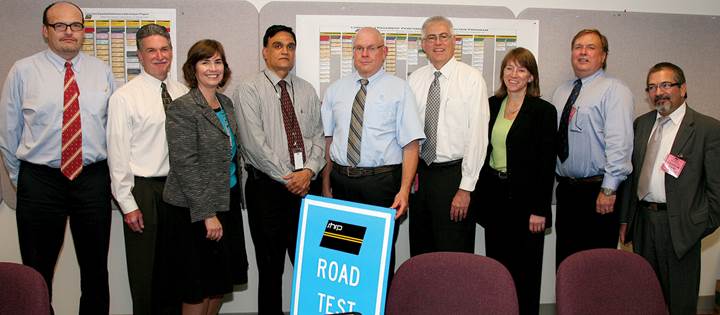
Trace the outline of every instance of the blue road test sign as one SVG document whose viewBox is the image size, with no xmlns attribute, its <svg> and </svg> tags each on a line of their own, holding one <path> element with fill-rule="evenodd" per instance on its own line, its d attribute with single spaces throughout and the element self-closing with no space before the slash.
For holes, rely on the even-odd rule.
<svg viewBox="0 0 720 315">
<path fill-rule="evenodd" d="M 291 314 L 296 315 L 321 314 L 331 314 L 347 312 L 357 312 L 364 315 L 373 314 L 380 315 L 384 313 L 390 255 L 392 247 L 395 211 L 394 209 L 308 195 L 303 201 L 300 211 L 291 303 Z"/>
</svg>

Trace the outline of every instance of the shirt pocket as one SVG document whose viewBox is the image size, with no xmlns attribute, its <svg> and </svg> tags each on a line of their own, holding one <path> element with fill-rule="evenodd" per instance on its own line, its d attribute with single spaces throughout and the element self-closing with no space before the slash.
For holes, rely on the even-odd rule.
<svg viewBox="0 0 720 315">
<path fill-rule="evenodd" d="M 572 132 L 577 132 L 579 133 L 589 128 L 590 120 L 589 114 L 590 115 L 588 107 L 584 106 L 578 106 L 580 107 L 573 106 L 574 113 L 571 122 L 568 129 Z"/>
<path fill-rule="evenodd" d="M 456 98 L 449 98 L 446 103 L 444 107 L 442 112 L 443 120 L 445 126 L 452 130 L 463 130 L 468 128 L 468 116 L 471 113 L 466 108 L 465 104 L 462 99 Z"/>
<path fill-rule="evenodd" d="M 365 105 L 364 110 L 364 119 L 363 123 L 373 135 L 377 136 L 394 131 L 397 117 L 396 111 L 397 107 L 395 103 L 390 101 L 386 101 L 381 98 L 372 101 Z"/>
</svg>

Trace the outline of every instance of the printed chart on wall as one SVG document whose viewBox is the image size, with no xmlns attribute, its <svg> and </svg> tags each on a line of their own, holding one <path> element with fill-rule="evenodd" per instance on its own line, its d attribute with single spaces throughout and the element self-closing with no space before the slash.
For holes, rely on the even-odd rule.
<svg viewBox="0 0 720 315">
<path fill-rule="evenodd" d="M 405 80 L 415 70 L 427 64 L 427 60 L 421 45 L 421 27 L 426 17 L 351 16 L 298 15 L 296 18 L 297 52 L 296 74 L 313 84 L 321 98 L 329 85 L 336 80 L 353 72 L 352 43 L 356 31 L 363 26 L 374 26 L 384 35 L 388 53 L 384 67 L 386 71 Z M 499 68 L 505 53 L 513 48 L 521 46 L 530 50 L 538 57 L 539 20 L 450 18 L 454 24 L 455 36 L 455 58 L 480 70 L 487 83 L 490 92 L 499 86 Z"/>
<path fill-rule="evenodd" d="M 141 66 L 138 59 L 135 36 L 138 29 L 144 25 L 154 23 L 164 26 L 169 29 L 172 42 L 176 42 L 176 9 L 148 9 L 126 8 L 83 8 L 85 15 L 85 38 L 82 50 L 87 54 L 94 56 L 108 63 L 112 70 L 117 86 L 122 85 L 141 73 Z M 170 72 L 170 77 L 175 79 L 178 75 L 174 64 Z M 175 47 L 173 47 L 173 55 L 177 56 Z"/>
</svg>

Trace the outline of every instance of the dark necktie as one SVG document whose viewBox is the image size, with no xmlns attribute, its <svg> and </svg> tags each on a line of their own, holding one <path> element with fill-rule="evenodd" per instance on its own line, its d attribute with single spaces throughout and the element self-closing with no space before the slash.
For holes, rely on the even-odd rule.
<svg viewBox="0 0 720 315">
<path fill-rule="evenodd" d="M 579 94 L 582 84 L 581 79 L 577 79 L 574 84 L 572 91 L 565 104 L 560 120 L 559 127 L 557 132 L 558 144 L 558 156 L 561 162 L 563 162 L 568 158 L 569 154 L 568 129 L 569 124 L 570 120 L 570 115 L 573 106 Z"/>
<path fill-rule="evenodd" d="M 295 113 L 294 108 L 286 87 L 287 82 L 283 80 L 277 82 L 281 89 L 280 99 L 282 115 L 288 144 L 288 150 L 291 164 L 294 164 L 294 153 L 298 152 L 302 152 L 303 163 L 306 159 L 304 144 L 302 133 L 297 119 Z"/>
<path fill-rule="evenodd" d="M 434 78 L 430 86 L 426 103 L 425 124 L 424 131 L 426 135 L 426 139 L 422 146 L 421 156 L 427 165 L 429 165 L 436 159 L 437 132 L 441 99 L 441 93 L 439 81 L 439 77 L 443 74 L 439 71 L 434 71 Z"/>
<path fill-rule="evenodd" d="M 361 86 L 354 99 L 352 110 L 348 139 L 347 152 L 347 159 L 351 167 L 355 167 L 359 164 L 361 155 L 361 143 L 363 127 L 364 107 L 366 95 L 366 87 L 369 82 L 367 79 L 359 79 Z"/>
<path fill-rule="evenodd" d="M 164 108 L 165 109 L 167 110 L 168 106 L 172 101 L 172 98 L 168 92 L 166 84 L 163 81 L 161 84 L 161 95 Z"/>
<path fill-rule="evenodd" d="M 64 102 L 63 113 L 61 157 L 61 171 L 64 176 L 71 180 L 75 179 L 83 169 L 82 144 L 81 115 L 79 105 L 79 100 L 80 92 L 72 68 L 72 63 L 66 61 L 65 66 L 66 70 L 64 80 Z"/>
</svg>

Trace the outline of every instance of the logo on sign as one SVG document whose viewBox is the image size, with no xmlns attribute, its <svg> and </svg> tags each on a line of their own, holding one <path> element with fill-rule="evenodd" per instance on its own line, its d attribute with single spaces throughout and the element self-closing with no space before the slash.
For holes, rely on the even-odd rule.
<svg viewBox="0 0 720 315">
<path fill-rule="evenodd" d="M 326 248 L 356 255 L 358 255 L 360 251 L 366 231 L 366 227 L 336 221 L 328 220 L 321 241 L 320 246 Z"/>
</svg>

